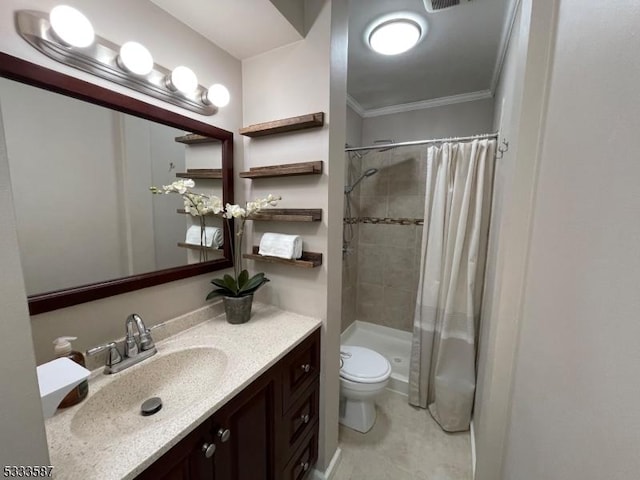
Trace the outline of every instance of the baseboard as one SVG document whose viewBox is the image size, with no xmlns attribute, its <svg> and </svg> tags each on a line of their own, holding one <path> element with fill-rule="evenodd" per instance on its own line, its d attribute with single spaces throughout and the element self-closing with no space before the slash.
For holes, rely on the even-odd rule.
<svg viewBox="0 0 640 480">
<path fill-rule="evenodd" d="M 473 419 L 470 423 L 470 431 L 471 451 L 472 473 L 472 479 L 476 480 L 475 479 L 476 463 L 476 448 L 475 433 L 474 422 Z"/>
<path fill-rule="evenodd" d="M 341 454 L 342 452 L 340 447 L 338 447 L 335 452 L 332 458 L 330 463 L 325 472 L 322 472 L 316 469 L 312 473 L 311 479 L 315 480 L 332 480 L 334 476 L 341 459 Z"/>
</svg>

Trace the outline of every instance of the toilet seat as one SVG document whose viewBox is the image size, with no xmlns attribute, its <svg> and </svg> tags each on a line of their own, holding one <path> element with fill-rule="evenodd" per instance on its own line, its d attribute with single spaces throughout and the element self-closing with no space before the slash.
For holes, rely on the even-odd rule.
<svg viewBox="0 0 640 480">
<path fill-rule="evenodd" d="M 354 346 L 343 345 L 340 350 L 341 354 L 341 361 L 340 376 L 345 379 L 359 383 L 377 383 L 385 381 L 389 376 L 391 372 L 391 366 L 388 360 L 379 353 L 367 348 Z"/>
</svg>

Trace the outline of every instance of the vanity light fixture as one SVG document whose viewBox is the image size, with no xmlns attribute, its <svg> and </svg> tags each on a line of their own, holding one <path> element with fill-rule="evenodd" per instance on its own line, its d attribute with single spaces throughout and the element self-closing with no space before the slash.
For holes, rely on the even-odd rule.
<svg viewBox="0 0 640 480">
<path fill-rule="evenodd" d="M 58 5 L 51 10 L 49 17 L 51 28 L 55 36 L 64 44 L 69 47 L 86 48 L 93 44 L 95 37 L 94 29 L 88 18 L 75 8 L 65 5 Z"/>
<path fill-rule="evenodd" d="M 229 94 L 226 88 L 218 84 L 211 90 L 199 85 L 196 74 L 186 66 L 180 66 L 170 70 L 155 63 L 149 50 L 140 43 L 130 41 L 120 46 L 95 34 L 91 23 L 80 11 L 65 5 L 60 5 L 53 8 L 50 14 L 29 10 L 16 11 L 16 27 L 19 34 L 38 51 L 59 62 L 189 110 L 205 115 L 212 115 L 229 102 Z"/>
<path fill-rule="evenodd" d="M 227 88 L 220 84 L 215 84 L 210 86 L 204 99 L 202 100 L 206 103 L 209 103 L 221 108 L 229 104 L 230 98 L 230 94 Z"/>
<path fill-rule="evenodd" d="M 153 58 L 148 49 L 138 42 L 129 41 L 121 46 L 117 59 L 118 65 L 126 71 L 137 75 L 144 76 L 149 74 L 153 69 L 154 63 Z"/>
<path fill-rule="evenodd" d="M 415 14 L 408 12 L 403 12 L 394 14 L 387 15 L 376 20 L 368 27 L 365 33 L 365 40 L 371 49 L 378 53 L 385 55 L 397 55 L 405 52 L 415 47 L 426 34 L 427 30 L 427 25 L 426 20 Z"/>
<path fill-rule="evenodd" d="M 195 91 L 198 86 L 198 80 L 196 74 L 189 68 L 185 66 L 177 66 L 167 78 L 167 85 L 171 90 L 178 91 L 184 94 L 189 94 Z"/>
</svg>

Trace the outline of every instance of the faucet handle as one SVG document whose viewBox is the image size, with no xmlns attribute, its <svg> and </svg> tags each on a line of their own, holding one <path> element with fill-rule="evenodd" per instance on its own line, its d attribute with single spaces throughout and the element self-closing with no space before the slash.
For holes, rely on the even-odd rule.
<svg viewBox="0 0 640 480">
<path fill-rule="evenodd" d="M 106 366 L 110 367 L 122 361 L 122 358 L 115 342 L 110 342 L 105 344 L 88 349 L 85 353 L 89 356 L 93 356 L 103 351 L 108 349 L 107 357 L 105 363 Z"/>
</svg>

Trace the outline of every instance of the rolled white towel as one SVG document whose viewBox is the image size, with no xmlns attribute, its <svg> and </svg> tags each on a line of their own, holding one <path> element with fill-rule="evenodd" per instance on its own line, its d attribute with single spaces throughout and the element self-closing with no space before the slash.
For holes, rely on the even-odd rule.
<svg viewBox="0 0 640 480">
<path fill-rule="evenodd" d="M 217 227 L 206 226 L 204 230 L 204 246 L 216 248 L 220 248 L 223 244 L 224 235 L 222 229 Z M 188 228 L 186 236 L 186 243 L 194 245 L 202 245 L 201 240 L 201 226 L 193 225 Z"/>
<path fill-rule="evenodd" d="M 302 255 L 302 238 L 297 235 L 290 235 L 275 233 L 264 233 L 261 239 L 258 252 L 260 255 L 271 256 L 287 259 L 299 259 Z"/>
</svg>

